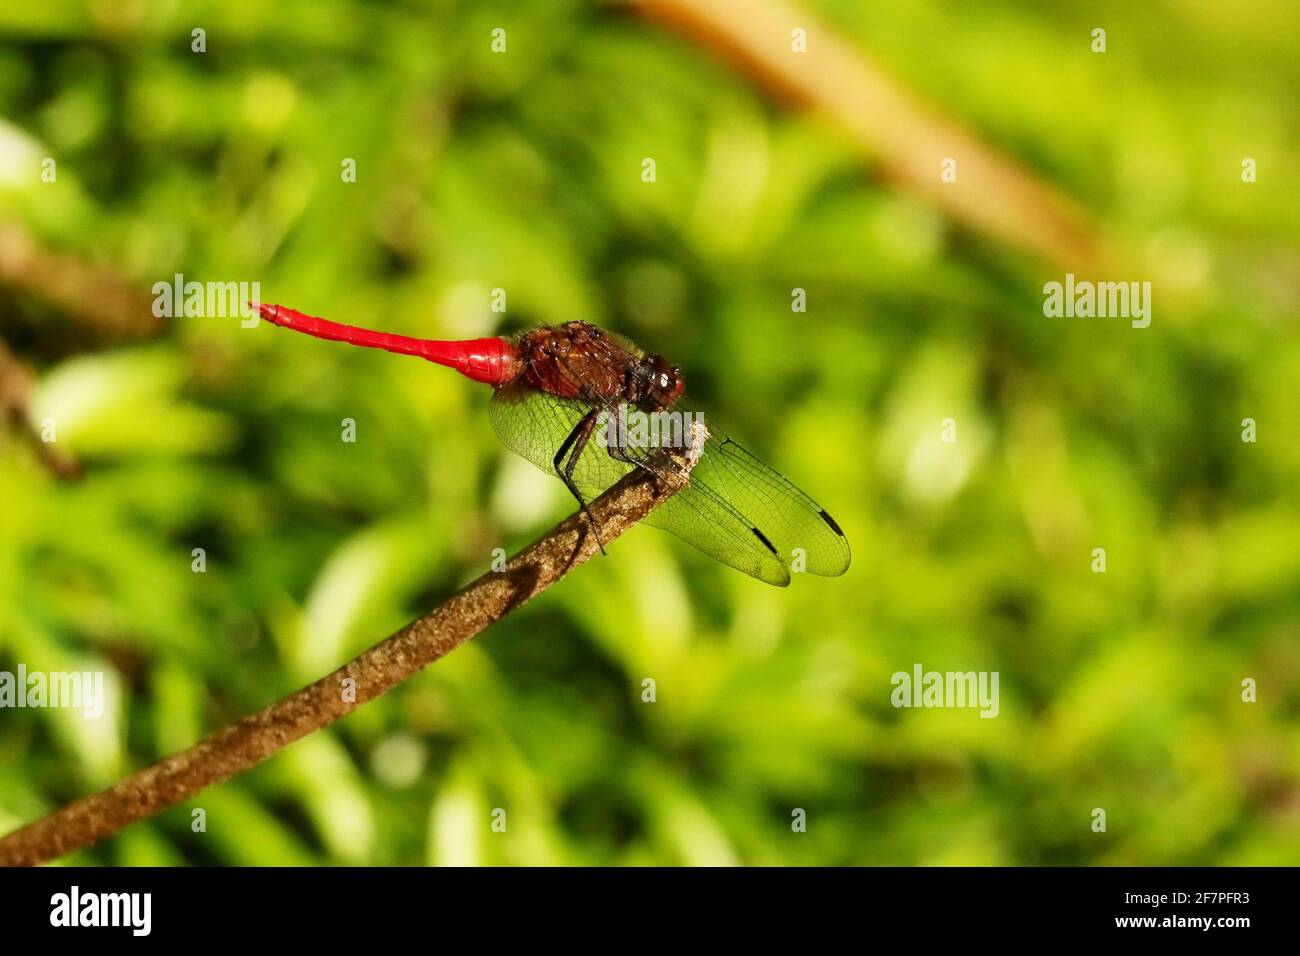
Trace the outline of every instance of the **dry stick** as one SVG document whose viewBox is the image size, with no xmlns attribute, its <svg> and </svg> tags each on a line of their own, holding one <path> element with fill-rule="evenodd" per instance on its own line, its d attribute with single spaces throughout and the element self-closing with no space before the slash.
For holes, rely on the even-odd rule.
<svg viewBox="0 0 1300 956">
<path fill-rule="evenodd" d="M 81 476 L 81 466 L 76 460 L 44 441 L 30 418 L 29 401 L 35 385 L 35 378 L 31 370 L 10 351 L 4 341 L 0 339 L 0 428 L 8 421 L 17 433 L 29 440 L 39 462 L 60 479 L 74 479 Z"/>
<path fill-rule="evenodd" d="M 886 177 L 923 196 L 941 210 L 985 233 L 1079 272 L 1090 272 L 1097 254 L 1095 229 L 1078 205 L 910 91 L 864 52 L 845 41 L 803 9 L 780 0 L 631 0 L 633 8 L 735 60 L 762 84 L 786 98 L 820 112 L 846 132 L 862 152 L 879 163 Z M 796 53 L 791 50 L 792 28 L 806 29 L 807 52 Z M 957 181 L 941 181 L 942 162 L 949 157 L 957 160 Z"/>
<path fill-rule="evenodd" d="M 382 694 L 483 631 L 486 627 L 540 593 L 599 550 L 589 519 L 579 511 L 509 561 L 501 572 L 488 572 L 442 604 L 333 673 L 183 751 L 126 778 L 105 791 L 77 801 L 0 838 L 0 865 L 35 865 L 88 846 L 251 767 L 295 741 L 340 719 L 367 701 Z M 590 505 L 590 512 L 606 545 L 686 484 L 693 462 L 680 452 L 663 452 L 676 467 L 660 459 L 657 479 L 637 468 Z"/>
<path fill-rule="evenodd" d="M 50 249 L 17 223 L 0 221 L 0 283 L 50 303 L 76 318 L 79 324 L 110 340 L 147 338 L 162 332 L 165 322 L 152 313 L 152 298 L 110 269 L 94 264 L 79 256 Z"/>
</svg>

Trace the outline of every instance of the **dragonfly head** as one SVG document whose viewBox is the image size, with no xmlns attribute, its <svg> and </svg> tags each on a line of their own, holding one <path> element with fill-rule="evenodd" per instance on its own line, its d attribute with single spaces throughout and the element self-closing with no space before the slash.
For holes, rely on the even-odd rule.
<svg viewBox="0 0 1300 956">
<path fill-rule="evenodd" d="M 653 411 L 666 409 L 672 406 L 679 398 L 684 388 L 684 382 L 679 368 L 672 365 L 660 355 L 651 354 L 644 357 L 642 364 L 643 397 L 641 404 Z"/>
</svg>

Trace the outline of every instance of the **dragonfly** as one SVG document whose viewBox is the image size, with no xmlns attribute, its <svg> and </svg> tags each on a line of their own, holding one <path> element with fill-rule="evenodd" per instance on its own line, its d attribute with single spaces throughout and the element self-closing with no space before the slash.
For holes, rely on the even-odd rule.
<svg viewBox="0 0 1300 956">
<path fill-rule="evenodd" d="M 505 336 L 463 340 L 422 339 L 333 322 L 275 304 L 256 304 L 260 317 L 274 325 L 323 339 L 423 358 L 494 388 L 489 418 L 501 442 L 537 467 L 560 478 L 589 518 L 588 503 L 632 470 L 678 467 L 653 450 L 706 434 L 702 446 L 688 450 L 695 464 L 684 487 L 649 513 L 644 522 L 670 532 L 707 555 L 768 584 L 789 585 L 792 569 L 838 577 L 848 569 L 852 555 L 846 536 L 832 516 L 792 482 L 757 458 L 687 402 L 682 371 L 660 355 L 646 352 L 627 339 L 586 322 L 573 321 Z"/>
</svg>

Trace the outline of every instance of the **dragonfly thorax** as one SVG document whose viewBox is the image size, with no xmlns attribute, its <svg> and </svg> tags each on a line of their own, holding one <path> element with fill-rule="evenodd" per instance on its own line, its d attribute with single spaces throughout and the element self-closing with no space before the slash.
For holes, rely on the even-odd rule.
<svg viewBox="0 0 1300 956">
<path fill-rule="evenodd" d="M 576 321 L 523 333 L 516 345 L 520 362 L 520 377 L 530 386 L 557 397 L 575 399 L 594 407 L 624 403 L 647 412 L 663 410 L 672 405 L 683 392 L 681 371 L 661 356 L 642 353 L 624 340 L 588 323 Z"/>
</svg>

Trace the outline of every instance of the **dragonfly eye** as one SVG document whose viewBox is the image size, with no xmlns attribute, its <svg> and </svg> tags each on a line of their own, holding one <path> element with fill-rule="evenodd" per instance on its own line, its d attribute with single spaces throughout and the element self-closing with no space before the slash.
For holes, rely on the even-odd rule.
<svg viewBox="0 0 1300 956">
<path fill-rule="evenodd" d="M 653 355 L 648 357 L 640 372 L 644 384 L 645 394 L 644 399 L 658 409 L 667 408 L 673 404 L 682 391 L 682 382 L 679 370 L 660 356 Z"/>
</svg>

